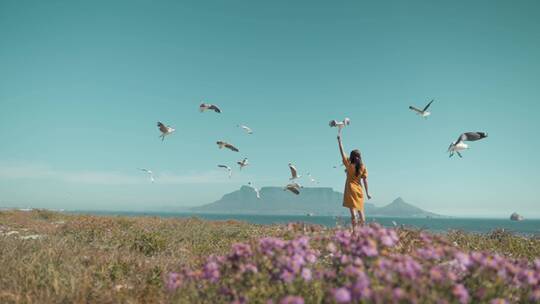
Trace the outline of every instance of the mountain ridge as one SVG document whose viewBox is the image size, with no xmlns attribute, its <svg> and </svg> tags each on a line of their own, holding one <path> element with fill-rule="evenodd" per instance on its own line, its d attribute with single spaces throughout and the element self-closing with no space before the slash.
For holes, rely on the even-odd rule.
<svg viewBox="0 0 540 304">
<path fill-rule="evenodd" d="M 226 194 L 220 199 L 214 202 L 200 206 L 190 208 L 190 212 L 200 213 L 241 214 L 280 215 L 304 215 L 308 214 L 333 216 L 344 215 L 348 215 L 349 211 L 342 207 L 342 202 L 343 194 L 334 190 L 329 187 L 314 187 L 302 188 L 300 195 L 296 195 L 284 190 L 279 187 L 262 187 L 260 190 L 261 199 L 257 199 L 254 191 L 251 187 L 243 186 L 240 189 Z M 391 203 L 382 207 L 378 207 L 371 203 L 367 202 L 364 203 L 365 211 L 368 216 L 409 217 L 443 217 L 443 216 L 427 211 L 406 202 L 400 196 Z"/>
</svg>

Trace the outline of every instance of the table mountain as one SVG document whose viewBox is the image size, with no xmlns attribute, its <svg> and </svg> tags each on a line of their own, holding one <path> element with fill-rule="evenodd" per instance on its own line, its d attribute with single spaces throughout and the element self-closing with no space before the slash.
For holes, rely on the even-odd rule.
<svg viewBox="0 0 540 304">
<path fill-rule="evenodd" d="M 191 212 L 208 213 L 231 214 L 288 215 L 304 215 L 310 213 L 317 215 L 348 215 L 349 211 L 342 207 L 342 202 L 343 194 L 332 189 L 323 187 L 302 188 L 300 195 L 296 195 L 284 190 L 279 187 L 265 187 L 261 188 L 260 193 L 261 199 L 257 199 L 254 190 L 247 186 L 242 186 L 240 189 L 224 195 L 221 199 L 216 202 L 197 207 L 191 208 Z M 400 197 L 389 205 L 379 208 L 370 203 L 365 202 L 365 211 L 368 216 L 415 217 L 438 217 L 439 215 L 426 211 L 405 202 Z"/>
</svg>

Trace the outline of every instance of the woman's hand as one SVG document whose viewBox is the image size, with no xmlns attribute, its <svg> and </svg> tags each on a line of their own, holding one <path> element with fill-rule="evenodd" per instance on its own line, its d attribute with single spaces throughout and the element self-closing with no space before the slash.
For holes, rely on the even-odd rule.
<svg viewBox="0 0 540 304">
<path fill-rule="evenodd" d="M 370 200 L 372 198 L 368 193 L 367 196 L 368 200 Z"/>
</svg>

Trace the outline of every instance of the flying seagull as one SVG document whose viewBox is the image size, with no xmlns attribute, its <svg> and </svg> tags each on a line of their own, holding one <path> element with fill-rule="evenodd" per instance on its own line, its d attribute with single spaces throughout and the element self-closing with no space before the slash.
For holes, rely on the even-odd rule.
<svg viewBox="0 0 540 304">
<path fill-rule="evenodd" d="M 230 167 L 226 165 L 218 165 L 219 168 L 223 168 L 227 170 L 228 171 L 228 175 L 230 179 L 232 175 L 232 171 L 231 167 Z"/>
<path fill-rule="evenodd" d="M 337 127 L 338 129 L 338 134 L 341 134 L 341 130 L 346 126 L 350 125 L 350 119 L 348 118 L 346 118 L 342 121 L 332 120 L 329 122 L 329 126 L 332 127 Z"/>
<path fill-rule="evenodd" d="M 428 109 L 434 101 L 434 99 L 433 99 L 421 110 L 413 106 L 409 106 L 409 109 L 414 111 L 419 115 L 425 118 L 432 114 L 426 110 L 428 110 Z"/>
<path fill-rule="evenodd" d="M 242 160 L 237 162 L 237 163 L 240 167 L 240 170 L 242 170 L 242 168 L 249 165 L 248 159 L 246 158 L 245 158 Z"/>
<path fill-rule="evenodd" d="M 200 112 L 203 112 L 207 110 L 212 110 L 216 112 L 217 113 L 221 113 L 221 111 L 218 106 L 211 104 L 202 103 L 199 108 Z"/>
<path fill-rule="evenodd" d="M 297 195 L 301 194 L 300 193 L 300 188 L 302 188 L 299 184 L 295 183 L 291 183 L 287 185 L 286 185 L 284 189 L 284 191 L 288 191 L 287 190 Z"/>
<path fill-rule="evenodd" d="M 311 174 L 309 173 L 307 173 L 307 175 L 311 182 L 314 183 L 318 184 L 319 182 L 313 178 Z"/>
<path fill-rule="evenodd" d="M 291 177 L 290 180 L 293 180 L 301 177 L 298 173 L 296 167 L 291 163 L 288 164 L 288 165 L 290 169 L 291 173 Z"/>
<path fill-rule="evenodd" d="M 255 191 L 257 199 L 260 199 L 260 189 L 259 189 L 254 186 L 252 182 L 248 182 L 248 185 Z"/>
<path fill-rule="evenodd" d="M 150 170 L 143 168 L 139 168 L 140 171 L 146 172 L 149 176 L 151 182 L 154 183 L 155 180 L 154 179 L 153 172 Z"/>
<path fill-rule="evenodd" d="M 253 133 L 252 129 L 245 125 L 236 125 L 239 127 L 245 130 L 248 134 L 252 134 Z"/>
<path fill-rule="evenodd" d="M 464 142 L 467 141 L 477 141 L 482 139 L 488 137 L 488 134 L 484 132 L 467 132 L 462 134 L 461 134 L 456 141 L 452 142 L 449 147 L 447 152 L 450 152 L 449 157 L 452 157 L 455 153 L 461 158 L 462 156 L 460 152 L 461 151 L 468 149 L 470 147 Z"/>
<path fill-rule="evenodd" d="M 159 122 L 157 122 L 157 125 L 159 129 L 162 134 L 158 137 L 161 137 L 163 142 L 165 136 L 172 134 L 175 130 L 175 129 L 169 126 L 165 126 L 163 123 Z"/>
<path fill-rule="evenodd" d="M 224 147 L 231 150 L 235 152 L 239 152 L 239 148 L 238 150 L 236 147 L 229 143 L 222 141 L 216 141 L 217 144 L 220 149 L 224 148 Z"/>
</svg>

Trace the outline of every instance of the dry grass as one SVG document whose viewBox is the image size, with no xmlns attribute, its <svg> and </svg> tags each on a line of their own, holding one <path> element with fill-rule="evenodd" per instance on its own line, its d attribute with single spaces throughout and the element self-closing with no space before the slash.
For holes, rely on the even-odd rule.
<svg viewBox="0 0 540 304">
<path fill-rule="evenodd" d="M 153 217 L 130 218 L 126 217 L 103 217 L 80 215 L 67 215 L 39 210 L 30 212 L 10 211 L 0 213 L 0 232 L 19 231 L 18 234 L 0 236 L 0 303 L 146 303 L 162 303 L 168 300 L 163 288 L 163 273 L 178 269 L 180 265 L 193 264 L 209 254 L 226 252 L 232 243 L 266 235 L 279 235 L 282 228 L 274 226 L 258 226 L 234 221 L 220 222 L 209 222 L 196 219 L 165 219 Z M 20 236 L 37 234 L 44 237 L 34 240 L 21 240 Z"/>
<path fill-rule="evenodd" d="M 15 211 L 4 211 L 0 213 L 0 303 L 166 303 L 171 299 L 163 287 L 163 276 L 170 271 L 176 271 L 183 265 L 194 265 L 210 254 L 221 254 L 228 251 L 232 243 L 251 240 L 264 236 L 275 236 L 290 238 L 294 233 L 325 234 L 330 230 L 313 227 L 296 226 L 292 230 L 284 226 L 263 226 L 234 221 L 218 222 L 204 221 L 196 218 L 184 219 L 166 219 L 154 217 L 140 217 L 136 218 L 104 216 L 70 215 L 39 210 L 29 212 Z M 540 241 L 505 234 L 475 235 L 452 231 L 444 241 L 455 242 L 463 249 L 494 250 L 509 256 L 531 258 L 540 257 Z M 399 230 L 402 251 L 407 252 L 419 242 L 419 230 Z M 43 236 L 38 239 L 21 240 L 20 236 L 37 235 Z M 18 234 L 6 235 L 8 231 L 18 231 Z"/>
</svg>

